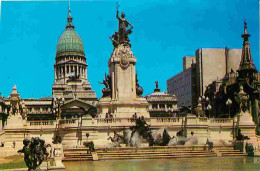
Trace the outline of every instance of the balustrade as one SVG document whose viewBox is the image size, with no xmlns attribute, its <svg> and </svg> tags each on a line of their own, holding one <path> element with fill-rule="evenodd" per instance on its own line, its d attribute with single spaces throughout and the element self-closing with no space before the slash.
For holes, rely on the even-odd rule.
<svg viewBox="0 0 260 171">
<path fill-rule="evenodd" d="M 41 126 L 50 125 L 54 125 L 54 121 L 29 121 L 29 125 L 32 126 Z"/>
<path fill-rule="evenodd" d="M 82 126 L 131 126 L 135 125 L 136 119 L 132 118 L 89 118 L 87 119 L 83 118 L 83 124 Z M 224 125 L 229 126 L 233 125 L 233 119 L 227 118 L 209 118 L 211 119 L 205 118 L 186 118 L 187 120 L 186 124 L 194 124 L 198 125 L 202 124 L 203 125 L 208 124 L 206 125 L 213 126 Z M 152 118 L 146 118 L 145 120 L 149 125 L 154 126 L 160 126 L 167 125 L 165 126 L 178 125 L 182 125 L 182 122 L 184 118 L 180 117 L 175 117 L 177 118 L 171 117 L 163 117 L 157 118 L 159 117 L 154 117 Z M 74 127 L 78 125 L 78 120 L 80 119 L 75 118 L 73 119 L 63 119 L 59 120 L 59 125 L 64 127 Z M 56 125 L 53 123 L 56 121 L 28 121 L 30 126 L 52 126 Z M 84 122 L 85 121 L 86 121 L 89 120 L 92 122 Z"/>
<path fill-rule="evenodd" d="M 210 118 L 210 123 L 232 123 L 233 119 L 225 118 L 212 118 L 211 120 Z"/>
<path fill-rule="evenodd" d="M 78 122 L 77 123 L 78 119 L 62 119 L 60 120 L 59 121 L 59 125 L 63 126 L 66 125 L 70 126 L 71 125 L 72 126 L 77 124 Z"/>
</svg>

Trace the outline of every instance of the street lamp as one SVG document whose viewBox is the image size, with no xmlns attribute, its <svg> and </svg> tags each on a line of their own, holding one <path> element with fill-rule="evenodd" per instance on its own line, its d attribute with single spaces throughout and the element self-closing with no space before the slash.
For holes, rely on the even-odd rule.
<svg viewBox="0 0 260 171">
<path fill-rule="evenodd" d="M 206 111 L 207 110 L 209 114 L 209 119 L 210 117 L 210 111 L 212 108 L 210 104 L 206 107 Z"/>
<path fill-rule="evenodd" d="M 54 98 L 54 100 L 55 104 L 57 109 L 58 109 L 57 114 L 57 118 L 60 119 L 61 119 L 61 105 L 64 103 L 65 99 L 60 97 L 60 96 L 56 98 Z"/>
<path fill-rule="evenodd" d="M 232 103 L 232 102 L 229 98 L 226 102 L 227 107 L 228 105 L 229 115 L 229 119 L 231 117 L 230 114 L 230 110 Z"/>
<path fill-rule="evenodd" d="M 209 109 L 206 108 L 210 105 L 207 105 L 209 104 L 209 98 L 204 96 L 203 94 L 203 96 L 198 98 L 198 108 L 197 106 L 198 110 L 203 110 L 201 111 L 202 113 L 203 118 L 205 115 L 205 111 Z M 210 106 L 210 110 L 212 107 Z"/>
</svg>

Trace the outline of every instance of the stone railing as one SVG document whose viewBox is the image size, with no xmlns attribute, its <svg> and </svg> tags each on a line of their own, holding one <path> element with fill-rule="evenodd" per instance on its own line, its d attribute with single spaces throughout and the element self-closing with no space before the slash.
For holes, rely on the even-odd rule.
<svg viewBox="0 0 260 171">
<path fill-rule="evenodd" d="M 59 127 L 63 127 L 61 128 L 68 127 L 77 127 L 78 125 L 78 120 L 80 119 L 74 119 L 76 118 L 72 119 L 60 119 L 59 122 Z"/>
<path fill-rule="evenodd" d="M 212 126 L 221 126 L 219 125 L 224 126 L 233 126 L 233 119 L 229 118 L 210 118 L 209 121 L 209 125 Z"/>
<path fill-rule="evenodd" d="M 188 117 L 186 118 L 186 122 L 183 122 L 185 118 L 179 117 L 173 118 L 175 117 L 155 117 L 151 118 L 147 118 L 145 119 L 147 124 L 151 125 L 151 127 L 155 126 L 180 126 L 183 124 L 188 126 L 189 125 L 206 126 L 204 125 L 213 126 L 233 126 L 233 119 L 227 118 L 204 118 Z M 131 118 L 82 118 L 82 126 L 85 127 L 91 126 L 92 127 L 96 126 L 103 127 L 109 127 L 113 126 L 120 127 L 127 127 L 134 126 L 136 121 L 135 119 Z M 79 127 L 79 120 L 78 118 L 74 119 L 60 119 L 59 122 L 59 128 Z M 28 121 L 28 126 L 39 127 L 55 127 L 56 125 L 56 121 Z"/>
<path fill-rule="evenodd" d="M 96 118 L 98 119 L 93 119 L 91 123 L 92 123 L 91 126 L 131 126 L 135 125 L 135 119 L 129 118 Z"/>
<path fill-rule="evenodd" d="M 96 119 L 96 120 L 98 124 L 101 123 L 105 123 L 103 124 L 110 123 L 121 123 L 122 121 L 122 119 L 120 118 L 100 118 Z"/>
<path fill-rule="evenodd" d="M 28 114 L 52 114 L 52 111 L 43 111 L 35 110 L 31 110 L 33 111 L 28 111 Z"/>
<path fill-rule="evenodd" d="M 168 112 L 169 111 L 168 108 L 152 108 L 148 110 L 151 111 L 163 111 Z"/>
<path fill-rule="evenodd" d="M 37 127 L 40 128 L 38 127 L 45 128 L 54 128 L 56 124 L 56 121 L 49 121 L 45 120 L 47 121 L 43 120 L 45 121 L 27 121 L 27 126 L 32 127 Z"/>
<path fill-rule="evenodd" d="M 154 117 L 156 118 L 151 118 L 151 126 L 178 126 L 182 125 L 183 118 L 177 117 L 176 118 L 170 117 L 159 117 L 161 118 Z"/>
<path fill-rule="evenodd" d="M 136 121 L 134 118 L 97 118 L 93 119 L 89 118 L 83 118 L 82 125 L 85 126 L 118 126 L 123 127 L 134 126 Z M 177 125 L 181 125 L 182 123 L 182 118 L 176 118 L 164 117 L 162 118 L 147 118 L 145 119 L 146 123 L 152 126 L 161 126 L 166 125 L 164 126 Z"/>
<path fill-rule="evenodd" d="M 200 118 L 194 117 L 187 117 L 186 120 L 187 125 L 201 125 L 218 126 L 232 126 L 233 124 L 233 119 L 229 118 L 214 118 L 198 117 Z"/>
</svg>

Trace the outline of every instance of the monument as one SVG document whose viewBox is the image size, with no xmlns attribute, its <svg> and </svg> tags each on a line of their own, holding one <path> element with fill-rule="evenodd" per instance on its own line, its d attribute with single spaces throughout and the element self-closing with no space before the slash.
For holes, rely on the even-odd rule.
<svg viewBox="0 0 260 171">
<path fill-rule="evenodd" d="M 146 118 L 150 117 L 147 109 L 149 104 L 146 99 L 142 97 L 143 90 L 141 86 L 139 85 L 136 72 L 135 70 L 136 58 L 131 50 L 131 45 L 129 40 L 128 35 L 132 33 L 133 26 L 130 22 L 126 20 L 124 12 L 121 13 L 121 17 L 119 17 L 119 12 L 117 7 L 117 14 L 116 16 L 119 22 L 119 29 L 114 35 L 110 37 L 113 43 L 114 49 L 110 58 L 108 62 L 109 68 L 109 74 L 105 76 L 105 80 L 101 83 L 105 85 L 105 87 L 102 91 L 104 96 L 98 101 L 97 108 L 99 117 L 104 118 L 109 114 L 113 117 L 118 118 L 128 118 L 132 117 L 135 113 L 139 116 L 143 116 Z"/>
</svg>

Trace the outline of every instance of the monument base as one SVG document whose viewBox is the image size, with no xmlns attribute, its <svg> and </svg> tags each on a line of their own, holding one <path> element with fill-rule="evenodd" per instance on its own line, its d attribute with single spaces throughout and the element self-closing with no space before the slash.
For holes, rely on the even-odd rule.
<svg viewBox="0 0 260 171">
<path fill-rule="evenodd" d="M 150 117 L 150 115 L 148 111 L 148 107 L 149 105 L 145 98 L 137 98 L 130 101 L 115 101 L 110 99 L 112 98 L 108 97 L 104 97 L 106 98 L 101 98 L 97 106 L 98 106 L 98 110 L 99 116 L 100 118 L 104 118 L 108 117 L 105 115 L 110 114 L 112 114 L 112 117 L 115 118 L 131 118 L 136 114 L 137 117 L 145 116 L 143 117 L 148 118 Z"/>
<path fill-rule="evenodd" d="M 258 141 L 256 134 L 256 126 L 251 115 L 248 111 L 244 112 L 240 112 L 242 113 L 238 115 L 238 127 L 241 131 L 242 135 L 247 136 L 251 139 L 247 140 L 248 143 L 252 143 L 253 146 L 256 147 L 258 146 L 258 142 L 257 139 Z"/>
</svg>

